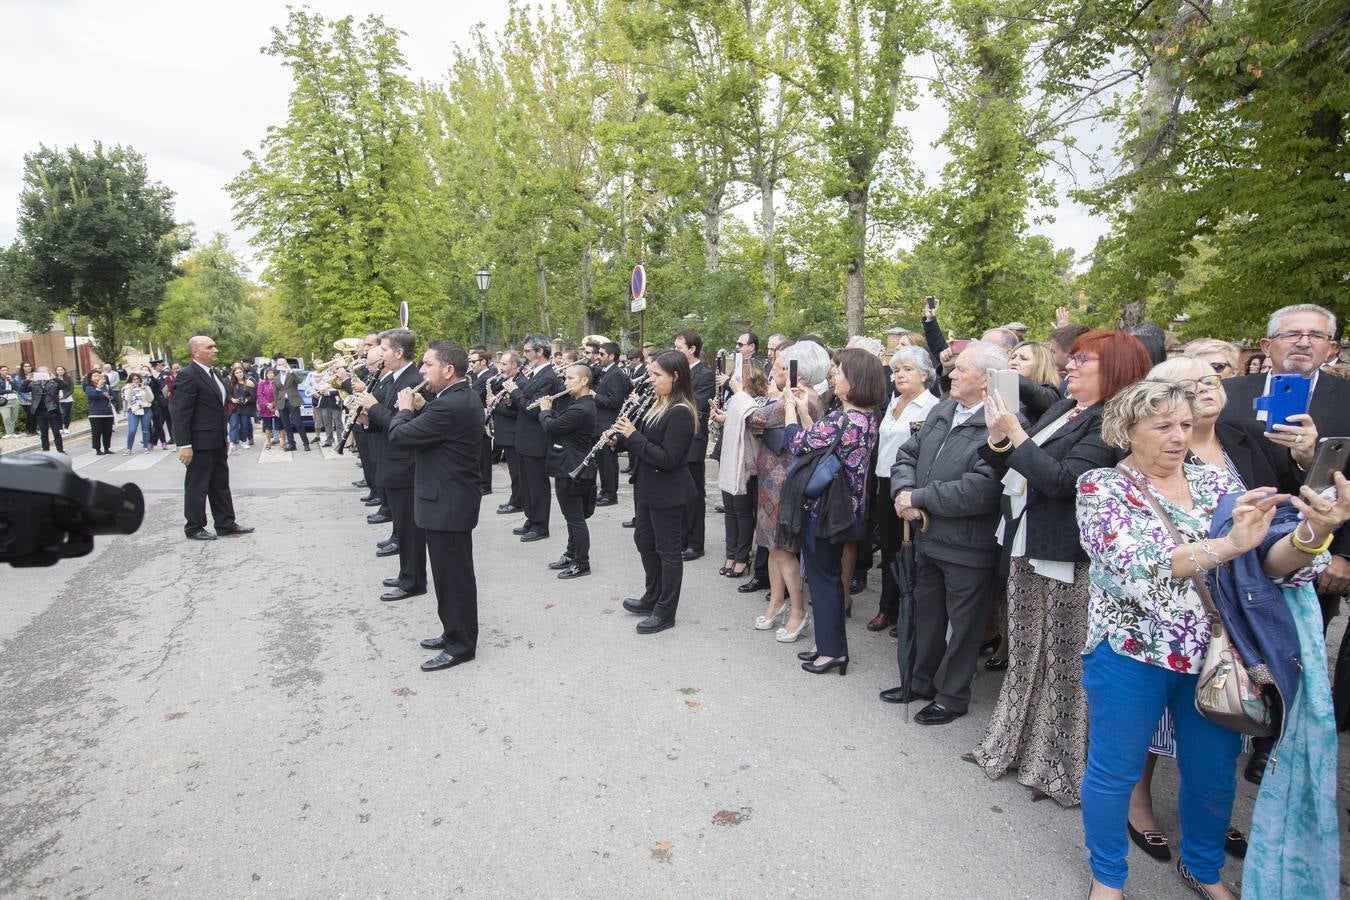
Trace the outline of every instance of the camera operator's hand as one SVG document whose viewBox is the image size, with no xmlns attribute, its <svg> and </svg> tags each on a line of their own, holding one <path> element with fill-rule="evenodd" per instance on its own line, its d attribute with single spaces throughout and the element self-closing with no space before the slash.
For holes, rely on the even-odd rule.
<svg viewBox="0 0 1350 900">
<path fill-rule="evenodd" d="M 179 448 L 179 460 L 185 465 L 190 464 L 193 458 L 193 449 L 189 446 Z"/>
</svg>

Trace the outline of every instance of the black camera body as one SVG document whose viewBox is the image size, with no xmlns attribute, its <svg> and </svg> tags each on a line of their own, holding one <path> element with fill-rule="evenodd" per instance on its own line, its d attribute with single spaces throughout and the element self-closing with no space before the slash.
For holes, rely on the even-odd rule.
<svg viewBox="0 0 1350 900">
<path fill-rule="evenodd" d="M 76 476 L 68 456 L 44 452 L 24 454 L 0 460 L 0 561 L 18 567 L 52 566 L 61 559 L 86 555 L 94 549 L 94 535 L 135 533 L 144 519 L 144 497 L 137 484 L 118 486 Z"/>
</svg>

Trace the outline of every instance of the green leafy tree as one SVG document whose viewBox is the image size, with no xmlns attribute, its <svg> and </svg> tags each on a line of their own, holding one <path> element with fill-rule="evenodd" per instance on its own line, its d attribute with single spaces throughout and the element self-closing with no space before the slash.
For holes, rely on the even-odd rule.
<svg viewBox="0 0 1350 900">
<path fill-rule="evenodd" d="M 243 263 L 229 250 L 225 236 L 218 232 L 211 242 L 190 252 L 182 264 L 182 274 L 169 283 L 152 336 L 157 343 L 172 349 L 175 356 L 185 359 L 187 340 L 194 335 L 205 334 L 214 336 L 223 360 L 254 357 L 262 351 L 263 337 L 260 328 L 260 312 Z"/>
</svg>

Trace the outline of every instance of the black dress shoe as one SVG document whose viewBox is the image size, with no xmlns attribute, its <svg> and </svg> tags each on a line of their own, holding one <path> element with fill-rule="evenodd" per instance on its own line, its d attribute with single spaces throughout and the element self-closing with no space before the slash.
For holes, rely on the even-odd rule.
<svg viewBox="0 0 1350 900">
<path fill-rule="evenodd" d="M 1127 831 L 1132 841 L 1149 856 L 1157 861 L 1166 862 L 1170 861 L 1171 855 L 1168 836 L 1164 832 L 1158 831 L 1138 831 L 1127 821 Z"/>
<path fill-rule="evenodd" d="M 216 533 L 219 536 L 239 536 L 253 533 L 255 531 L 254 527 L 236 525 L 235 526 L 224 528 L 217 526 Z"/>
<path fill-rule="evenodd" d="M 946 708 L 934 701 L 927 705 L 914 716 L 914 721 L 919 724 L 926 725 L 935 725 L 946 724 L 964 715 L 964 712 L 959 712 Z"/>
<path fill-rule="evenodd" d="M 425 639 L 419 641 L 420 646 L 426 649 L 433 650 L 437 650 L 445 648 L 447 638 L 444 633 L 436 637 Z"/>
<path fill-rule="evenodd" d="M 625 598 L 622 603 L 623 608 L 632 613 L 646 616 L 653 612 L 655 607 L 654 603 L 649 604 L 638 598 Z"/>
<path fill-rule="evenodd" d="M 512 528 L 512 534 L 517 535 L 523 535 L 533 530 L 527 524 Z"/>
<path fill-rule="evenodd" d="M 496 514 L 513 514 L 521 512 L 521 507 L 507 503 L 498 506 L 496 510 Z"/>
<path fill-rule="evenodd" d="M 386 549 L 390 547 L 397 548 L 398 544 L 397 540 L 391 536 L 390 538 L 383 540 L 377 542 L 377 549 Z"/>
<path fill-rule="evenodd" d="M 363 505 L 370 507 L 378 507 L 383 504 L 383 500 L 378 497 L 368 497 L 362 499 Z"/>
<path fill-rule="evenodd" d="M 865 573 L 855 577 L 850 582 L 850 594 L 855 594 L 863 592 L 866 589 L 868 581 Z"/>
<path fill-rule="evenodd" d="M 572 565 L 556 574 L 558 579 L 571 579 L 588 575 L 592 572 L 589 565 Z"/>
<path fill-rule="evenodd" d="M 1248 850 L 1248 842 L 1244 834 L 1239 830 L 1230 825 L 1225 836 L 1225 852 L 1237 858 L 1244 859 Z"/>
<path fill-rule="evenodd" d="M 737 591 L 743 593 L 755 593 L 770 588 L 769 579 L 758 576 L 752 576 L 750 580 L 737 587 Z"/>
<path fill-rule="evenodd" d="M 368 482 L 364 479 L 352 482 L 353 486 L 359 488 L 368 488 Z"/>
<path fill-rule="evenodd" d="M 617 497 L 610 495 L 601 495 L 597 497 L 595 505 L 598 507 L 617 505 Z"/>
<path fill-rule="evenodd" d="M 673 618 L 667 619 L 658 618 L 654 613 L 636 624 L 636 630 L 638 634 L 650 634 L 655 633 L 673 628 L 675 622 Z"/>
<path fill-rule="evenodd" d="M 415 596 L 423 595 L 427 593 L 425 588 L 418 590 L 406 591 L 400 588 L 396 587 L 380 595 L 380 600 L 385 601 L 395 601 L 404 599 Z"/>
<path fill-rule="evenodd" d="M 532 542 L 549 538 L 549 532 L 545 531 L 535 531 L 531 530 L 522 535 L 521 536 L 521 542 Z"/>
<path fill-rule="evenodd" d="M 817 664 L 813 662 L 803 662 L 801 668 L 805 671 L 812 674 L 825 674 L 837 668 L 841 676 L 846 675 L 849 659 L 846 657 L 835 657 L 822 664 Z"/>
<path fill-rule="evenodd" d="M 555 561 L 548 563 L 547 566 L 550 570 L 561 570 L 569 568 L 572 564 L 572 560 L 571 557 L 565 555 Z"/>
<path fill-rule="evenodd" d="M 436 671 L 453 667 L 474 659 L 474 654 L 456 655 L 443 651 L 441 653 L 421 664 L 421 670 L 427 672 Z"/>
<path fill-rule="evenodd" d="M 880 699 L 889 703 L 908 703 L 918 699 L 932 701 L 934 695 L 930 694 L 920 694 L 909 691 L 904 685 L 881 691 L 879 694 Z"/>
<path fill-rule="evenodd" d="M 400 580 L 398 577 L 390 577 L 382 580 L 382 585 L 391 588 L 398 587 Z"/>
<path fill-rule="evenodd" d="M 636 527 L 636 517 L 621 523 L 622 527 L 631 529 Z"/>
<path fill-rule="evenodd" d="M 378 512 L 367 515 L 366 520 L 368 524 L 383 524 L 393 521 L 389 515 Z"/>
<path fill-rule="evenodd" d="M 681 557 L 684 561 L 691 561 L 696 560 L 704 556 L 704 552 L 701 550 L 696 550 L 692 548 L 687 548 L 682 552 Z"/>
<path fill-rule="evenodd" d="M 217 535 L 205 530 L 201 530 L 186 534 L 187 539 L 199 541 L 213 541 L 217 539 Z"/>
<path fill-rule="evenodd" d="M 392 545 L 383 547 L 377 550 L 376 554 L 377 558 L 384 558 L 394 556 L 399 554 L 399 547 L 396 543 Z"/>
<path fill-rule="evenodd" d="M 304 444 L 303 448 L 305 452 L 310 452 L 311 450 L 311 445 L 309 444 Z"/>
</svg>

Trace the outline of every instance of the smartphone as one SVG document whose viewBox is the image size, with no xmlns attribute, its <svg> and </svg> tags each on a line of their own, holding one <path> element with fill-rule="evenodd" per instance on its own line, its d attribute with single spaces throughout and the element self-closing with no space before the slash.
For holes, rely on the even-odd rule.
<svg viewBox="0 0 1350 900">
<path fill-rule="evenodd" d="M 938 302 L 936 297 L 929 295 L 924 298 L 925 306 L 928 312 L 932 313 L 936 312 L 938 306 Z"/>
<path fill-rule="evenodd" d="M 1334 472 L 1340 472 L 1350 479 L 1350 437 L 1326 437 L 1320 439 L 1317 453 L 1307 473 L 1305 484 L 1318 493 L 1334 486 Z"/>
<path fill-rule="evenodd" d="M 1266 394 L 1255 399 L 1253 405 L 1256 412 L 1265 412 L 1266 432 L 1272 432 L 1274 425 L 1287 425 L 1290 416 L 1308 413 L 1310 380 L 1300 375 L 1271 375 L 1269 382 L 1269 388 Z"/>
<path fill-rule="evenodd" d="M 957 356 L 967 348 L 970 342 L 970 339 L 957 339 L 949 342 L 949 348 L 953 357 Z"/>
<path fill-rule="evenodd" d="M 1006 409 L 1015 413 L 1019 410 L 1019 385 L 1018 374 L 1011 370 L 1005 370 L 987 369 L 988 389 L 998 394 Z"/>
<path fill-rule="evenodd" d="M 743 382 L 744 354 L 739 351 L 735 353 L 733 375 L 734 380 Z"/>
<path fill-rule="evenodd" d="M 789 360 L 788 366 L 789 364 L 788 380 L 790 389 L 797 387 L 798 377 L 797 360 Z"/>
</svg>

